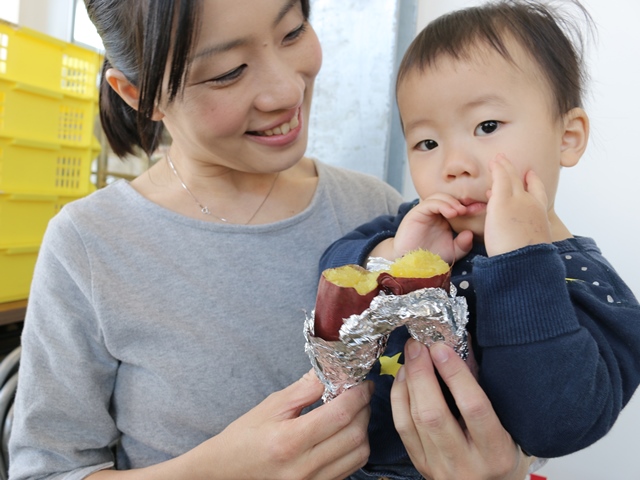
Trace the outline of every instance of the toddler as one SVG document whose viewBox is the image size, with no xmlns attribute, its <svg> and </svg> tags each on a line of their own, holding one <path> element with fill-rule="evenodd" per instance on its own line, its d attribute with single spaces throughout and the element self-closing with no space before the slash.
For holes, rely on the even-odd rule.
<svg viewBox="0 0 640 480">
<path fill-rule="evenodd" d="M 479 379 L 506 429 L 526 453 L 545 458 L 569 454 L 592 444 L 608 432 L 640 383 L 640 304 L 591 239 L 573 235 L 554 211 L 554 201 L 561 168 L 576 165 L 587 147 L 590 120 L 582 107 L 584 75 L 578 44 L 567 28 L 575 24 L 551 7 L 531 0 L 504 0 L 447 14 L 430 23 L 411 44 L 399 68 L 396 94 L 407 147 L 410 171 L 419 199 L 401 206 L 396 216 L 381 216 L 334 243 L 323 255 L 320 270 L 350 263 L 365 265 L 370 256 L 393 260 L 412 250 L 425 247 L 452 264 L 452 282 L 468 302 L 470 342 L 479 368 Z M 394 427 L 389 395 L 396 369 L 376 365 L 369 376 L 376 384 L 369 429 L 371 453 L 367 467 L 355 477 L 419 478 Z M 383 364 L 403 361 L 402 351 L 409 334 L 404 328 L 391 333 Z M 571 2 L 589 21 L 589 16 L 578 2 Z"/>
</svg>

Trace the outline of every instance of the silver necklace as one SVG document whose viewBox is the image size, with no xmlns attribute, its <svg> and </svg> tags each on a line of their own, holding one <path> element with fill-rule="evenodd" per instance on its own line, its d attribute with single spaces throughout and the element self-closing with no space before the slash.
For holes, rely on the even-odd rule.
<svg viewBox="0 0 640 480">
<path fill-rule="evenodd" d="M 168 153 L 166 155 L 167 161 L 170 167 L 182 186 L 198 206 L 203 214 L 212 216 L 224 223 L 230 223 L 227 219 L 216 215 L 212 213 L 207 206 L 202 204 L 186 185 L 178 173 Z M 266 202 L 273 190 L 280 172 L 277 172 L 269 190 L 258 207 L 253 214 L 245 224 L 246 225 L 250 223 L 256 216 Z"/>
</svg>

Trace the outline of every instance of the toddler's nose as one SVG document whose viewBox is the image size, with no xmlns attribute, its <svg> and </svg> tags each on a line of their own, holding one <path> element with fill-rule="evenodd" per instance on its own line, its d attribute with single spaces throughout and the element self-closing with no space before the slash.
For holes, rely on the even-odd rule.
<svg viewBox="0 0 640 480">
<path fill-rule="evenodd" d="M 462 176 L 469 176 L 474 177 L 478 175 L 479 167 L 475 155 L 464 148 L 460 147 L 456 148 L 448 148 L 444 155 L 443 170 L 443 176 L 445 180 L 452 180 Z"/>
</svg>

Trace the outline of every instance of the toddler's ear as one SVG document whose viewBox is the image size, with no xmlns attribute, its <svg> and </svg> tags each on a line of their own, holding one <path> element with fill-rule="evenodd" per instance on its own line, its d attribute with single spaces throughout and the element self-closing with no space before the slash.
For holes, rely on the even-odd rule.
<svg viewBox="0 0 640 480">
<path fill-rule="evenodd" d="M 589 135 L 589 119 L 587 113 L 581 108 L 577 107 L 572 109 L 564 115 L 564 132 L 561 145 L 561 165 L 565 167 L 571 167 L 577 164 L 587 147 Z"/>
</svg>

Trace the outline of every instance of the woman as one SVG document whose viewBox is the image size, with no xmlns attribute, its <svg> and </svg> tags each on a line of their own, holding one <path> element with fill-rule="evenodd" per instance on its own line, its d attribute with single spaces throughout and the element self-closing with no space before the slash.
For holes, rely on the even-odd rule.
<svg viewBox="0 0 640 480">
<path fill-rule="evenodd" d="M 24 330 L 20 378 L 11 443 L 11 478 L 278 478 L 343 478 L 366 462 L 370 386 L 362 385 L 302 416 L 300 411 L 318 401 L 324 389 L 312 374 L 302 346 L 303 311 L 313 309 L 320 253 L 335 239 L 373 215 L 395 211 L 401 197 L 389 187 L 372 178 L 328 166 L 304 156 L 313 83 L 321 63 L 321 48 L 308 20 L 308 0 L 211 0 L 203 2 L 131 2 L 127 0 L 87 0 L 87 9 L 103 40 L 107 54 L 101 88 L 101 119 L 113 151 L 120 156 L 140 148 L 148 155 L 157 149 L 163 125 L 173 140 L 165 158 L 131 183 L 120 181 L 68 206 L 52 221 L 44 239 L 36 268 Z M 520 456 L 510 455 L 511 474 L 516 471 Z"/>
</svg>

